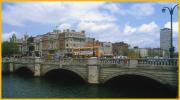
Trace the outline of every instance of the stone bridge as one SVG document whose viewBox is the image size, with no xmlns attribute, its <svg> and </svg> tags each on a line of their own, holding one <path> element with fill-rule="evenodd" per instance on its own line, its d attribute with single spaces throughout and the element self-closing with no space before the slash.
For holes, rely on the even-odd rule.
<svg viewBox="0 0 180 100">
<path fill-rule="evenodd" d="M 12 59 L 5 61 L 3 61 L 3 64 L 9 64 L 8 69 L 11 73 L 12 72 L 16 71 L 17 69 L 24 68 L 31 70 L 36 77 L 43 76 L 49 72 L 50 71 L 57 69 L 62 69 L 70 71 L 77 74 L 78 75 L 87 82 L 89 83 L 96 84 L 103 83 L 114 77 L 122 75 L 136 75 L 150 78 L 163 84 L 177 88 L 178 84 L 178 66 L 177 59 L 118 59 L 98 58 L 94 57 L 85 59 L 74 59 L 70 58 L 66 59 L 61 59 L 57 61 L 55 60 L 50 60 L 38 58 L 37 57 L 35 58 L 26 58 Z"/>
</svg>

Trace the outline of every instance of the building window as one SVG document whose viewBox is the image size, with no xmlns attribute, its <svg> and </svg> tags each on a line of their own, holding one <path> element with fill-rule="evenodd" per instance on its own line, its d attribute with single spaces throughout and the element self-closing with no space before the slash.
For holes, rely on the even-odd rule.
<svg viewBox="0 0 180 100">
<path fill-rule="evenodd" d="M 68 47 L 68 44 L 65 45 Z"/>
</svg>

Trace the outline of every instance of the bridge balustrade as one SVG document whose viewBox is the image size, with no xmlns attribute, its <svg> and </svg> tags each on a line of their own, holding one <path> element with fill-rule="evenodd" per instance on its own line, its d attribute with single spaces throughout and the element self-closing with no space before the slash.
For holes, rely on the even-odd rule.
<svg viewBox="0 0 180 100">
<path fill-rule="evenodd" d="M 141 65 L 148 65 L 161 66 L 177 66 L 177 61 L 179 61 L 175 58 L 170 58 L 172 59 L 168 58 L 170 59 L 138 59 L 138 64 Z"/>
<path fill-rule="evenodd" d="M 130 59 L 119 59 L 105 58 L 99 58 L 98 60 L 98 64 L 116 64 L 125 65 L 129 65 L 130 63 Z"/>
<path fill-rule="evenodd" d="M 14 61 L 12 62 L 17 63 L 35 63 L 35 59 L 39 59 L 42 64 L 44 63 L 45 64 L 54 64 L 71 65 L 84 65 L 88 64 L 88 59 L 86 58 L 65 58 L 58 60 L 47 59 L 37 58 L 33 58 L 26 57 L 24 58 L 15 58 L 12 60 L 3 60 L 3 63 L 8 62 Z M 176 58 L 160 59 L 146 59 L 142 58 L 144 59 L 133 59 L 136 60 L 138 65 L 142 65 L 143 66 L 147 65 L 158 66 L 177 66 L 178 62 L 178 59 Z M 132 59 L 121 59 L 105 58 L 99 58 L 97 60 L 99 65 L 100 64 L 111 64 L 126 65 L 130 65 Z"/>
<path fill-rule="evenodd" d="M 83 65 L 87 64 L 88 60 L 89 59 L 77 58 L 63 58 L 65 59 L 60 59 L 60 63 L 66 65 L 78 65 L 85 64 Z"/>
<path fill-rule="evenodd" d="M 42 59 L 41 62 L 43 64 L 51 64 L 49 65 L 53 64 L 51 65 L 56 64 L 58 65 L 59 63 L 59 61 L 51 59 Z"/>
<path fill-rule="evenodd" d="M 6 63 L 10 62 L 10 59 L 6 58 L 3 58 L 2 61 L 4 63 Z"/>
<path fill-rule="evenodd" d="M 60 59 L 60 64 L 68 65 L 71 64 L 73 59 L 71 58 L 62 58 L 64 59 Z"/>
<path fill-rule="evenodd" d="M 14 63 L 34 63 L 35 58 L 14 58 L 13 62 L 14 60 Z"/>
</svg>

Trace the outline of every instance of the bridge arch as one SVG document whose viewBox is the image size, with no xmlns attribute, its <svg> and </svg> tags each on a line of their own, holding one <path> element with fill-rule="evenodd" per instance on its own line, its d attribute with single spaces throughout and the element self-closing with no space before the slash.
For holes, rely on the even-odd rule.
<svg viewBox="0 0 180 100">
<path fill-rule="evenodd" d="M 134 75 L 138 76 L 147 77 L 158 82 L 162 84 L 168 84 L 168 81 L 164 80 L 166 79 L 163 79 L 160 77 L 152 74 L 139 71 L 121 71 L 123 72 L 119 72 L 111 74 L 105 77 L 101 82 L 102 83 L 104 83 L 113 78 L 118 77 L 116 76 L 130 75 Z"/>
<path fill-rule="evenodd" d="M 64 70 L 69 71 L 75 74 L 81 78 L 86 82 L 87 82 L 87 77 L 82 73 L 76 69 L 72 68 L 77 66 L 69 67 L 71 66 L 65 67 L 60 68 L 59 66 L 54 66 L 56 67 L 50 67 L 43 69 L 41 76 L 44 76 L 49 72 L 53 70 L 62 70 L 60 69 Z"/>
<path fill-rule="evenodd" d="M 17 64 L 14 64 L 13 70 L 14 69 L 13 71 L 15 71 L 21 68 L 25 68 L 29 70 L 33 73 L 34 73 L 34 66 L 32 65 L 25 64 L 21 65 Z"/>
<path fill-rule="evenodd" d="M 29 75 L 33 76 L 34 74 L 34 73 L 33 69 L 30 68 L 25 66 L 22 66 L 14 68 L 14 72 L 17 72 L 19 74 L 28 75 L 29 77 Z"/>
</svg>

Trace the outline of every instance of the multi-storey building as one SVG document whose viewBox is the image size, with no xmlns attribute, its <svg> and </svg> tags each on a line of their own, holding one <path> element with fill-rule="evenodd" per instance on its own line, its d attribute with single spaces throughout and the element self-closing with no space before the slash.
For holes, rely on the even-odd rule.
<svg viewBox="0 0 180 100">
<path fill-rule="evenodd" d="M 41 57 L 42 55 L 42 36 L 41 35 L 37 35 L 34 39 L 35 51 L 36 56 L 40 57 L 39 56 Z"/>
<path fill-rule="evenodd" d="M 19 50 L 17 50 L 19 51 L 15 54 L 12 55 L 18 57 L 22 56 L 22 52 L 23 48 L 22 49 L 23 44 L 22 46 L 23 42 L 23 39 L 20 39 L 16 38 L 16 35 L 14 33 L 10 39 L 10 41 L 17 44 Z"/>
<path fill-rule="evenodd" d="M 62 32 L 59 30 L 53 30 L 53 32 L 49 32 L 43 35 L 36 36 L 34 41 L 35 43 L 35 51 L 40 53 L 37 54 L 44 56 L 44 57 L 53 58 L 55 56 L 72 56 L 74 47 L 75 48 L 80 48 L 84 47 L 85 43 L 85 31 L 77 32 L 76 31 L 67 29 L 68 30 L 63 30 Z"/>
<path fill-rule="evenodd" d="M 168 57 L 169 56 L 169 52 L 170 51 L 159 48 L 149 48 L 148 51 L 148 56 L 151 57 L 156 57 L 154 56 L 163 57 Z"/>
<path fill-rule="evenodd" d="M 35 56 L 34 51 L 35 50 L 34 43 L 34 36 L 33 38 L 32 36 L 28 38 L 27 41 L 27 45 L 28 51 L 27 55 L 30 56 Z"/>
<path fill-rule="evenodd" d="M 128 51 L 127 53 L 129 46 L 127 43 L 121 42 L 115 42 L 117 43 L 113 43 L 112 46 L 112 51 L 114 56 L 127 56 L 128 54 L 127 55 Z"/>
<path fill-rule="evenodd" d="M 23 38 L 22 47 L 22 56 L 27 56 L 28 54 L 28 46 L 27 41 L 29 37 L 26 33 Z"/>
<path fill-rule="evenodd" d="M 34 46 L 38 48 L 36 50 L 41 53 L 39 54 L 44 57 L 52 58 L 57 51 L 58 53 L 59 48 L 59 44 L 58 35 L 60 33 L 56 33 L 54 30 L 53 32 L 49 32 L 43 35 L 38 36 L 36 37 L 37 41 L 35 41 L 36 46 Z"/>
<path fill-rule="evenodd" d="M 139 48 L 140 57 L 148 57 L 148 50 L 150 49 L 146 48 Z"/>
<path fill-rule="evenodd" d="M 102 52 L 101 41 L 100 43 L 97 39 L 96 41 L 95 38 L 91 38 L 87 37 L 85 43 L 85 45 L 83 47 L 79 48 L 75 48 L 73 49 L 73 53 L 75 57 L 89 57 L 93 56 L 93 53 L 93 51 L 95 55 L 94 56 L 98 57 L 101 57 L 102 56 Z"/>
<path fill-rule="evenodd" d="M 128 57 L 131 58 L 137 58 L 141 57 L 140 52 L 140 48 L 137 46 L 136 46 L 132 48 L 128 48 L 127 53 L 128 51 Z"/>
<path fill-rule="evenodd" d="M 58 38 L 59 44 L 58 42 L 59 46 L 59 53 L 60 53 L 66 56 L 72 56 L 73 54 L 73 49 L 76 48 L 80 48 L 84 47 L 85 43 L 85 31 L 77 32 L 75 30 L 71 30 L 71 32 L 68 28 L 67 30 L 63 30 L 63 32 L 58 33 Z"/>
<path fill-rule="evenodd" d="M 133 47 L 135 48 L 130 48 L 132 49 L 128 50 L 132 52 L 129 52 L 129 57 L 132 58 L 140 58 L 143 57 L 141 58 L 148 57 L 168 57 L 168 55 L 169 55 L 167 50 L 164 50 L 160 48 L 143 48 Z"/>
<path fill-rule="evenodd" d="M 167 28 L 164 28 L 160 30 L 160 48 L 164 50 L 168 50 L 169 51 L 170 46 L 171 48 L 171 29 Z"/>
<path fill-rule="evenodd" d="M 102 55 L 105 56 L 113 56 L 112 51 L 112 43 L 110 42 L 101 42 L 101 47 Z"/>
</svg>

